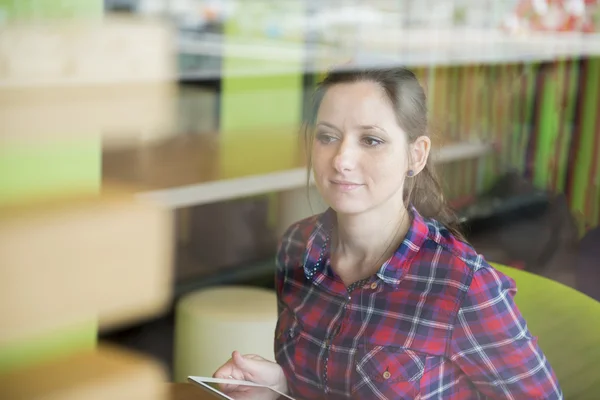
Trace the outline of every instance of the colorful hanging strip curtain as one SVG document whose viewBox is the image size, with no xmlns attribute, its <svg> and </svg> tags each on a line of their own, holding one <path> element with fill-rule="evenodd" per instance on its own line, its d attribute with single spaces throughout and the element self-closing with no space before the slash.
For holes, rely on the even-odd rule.
<svg viewBox="0 0 600 400">
<path fill-rule="evenodd" d="M 544 63 L 492 65 L 467 65 L 456 67 L 431 67 L 414 70 L 427 92 L 430 112 L 431 130 L 435 144 L 440 145 L 477 138 L 494 142 L 497 153 L 477 159 L 454 162 L 440 169 L 448 198 L 455 204 L 460 204 L 489 188 L 500 175 L 509 170 L 518 171 L 533 182 L 536 187 L 556 193 L 566 193 L 582 232 L 600 224 L 600 81 L 600 59 L 567 59 Z"/>
</svg>

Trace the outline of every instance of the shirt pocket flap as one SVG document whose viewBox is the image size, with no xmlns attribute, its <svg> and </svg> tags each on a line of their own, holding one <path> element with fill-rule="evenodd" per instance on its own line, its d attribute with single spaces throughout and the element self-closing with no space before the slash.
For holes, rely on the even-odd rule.
<svg viewBox="0 0 600 400">
<path fill-rule="evenodd" d="M 422 378 L 425 367 L 425 355 L 405 348 L 388 346 L 374 346 L 370 347 L 366 347 L 359 351 L 356 369 L 361 378 L 374 382 L 383 383 L 409 382 L 418 381 Z"/>
</svg>

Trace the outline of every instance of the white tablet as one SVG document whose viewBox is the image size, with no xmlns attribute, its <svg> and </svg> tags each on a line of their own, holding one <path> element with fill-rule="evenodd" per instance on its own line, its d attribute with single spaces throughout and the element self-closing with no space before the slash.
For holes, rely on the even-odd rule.
<svg viewBox="0 0 600 400">
<path fill-rule="evenodd" d="M 287 400 L 285 399 L 295 400 L 293 398 L 278 391 L 268 386 L 257 384 L 252 382 L 232 379 L 224 379 L 195 376 L 188 376 L 188 380 L 192 383 L 196 384 L 214 396 L 215 399 L 240 400 Z M 226 394 L 220 391 L 218 387 L 219 384 L 237 385 L 236 392 Z"/>
</svg>

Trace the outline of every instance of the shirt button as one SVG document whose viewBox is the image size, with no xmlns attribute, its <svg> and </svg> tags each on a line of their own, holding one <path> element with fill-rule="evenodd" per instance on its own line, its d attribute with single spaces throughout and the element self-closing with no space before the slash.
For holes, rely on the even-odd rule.
<svg viewBox="0 0 600 400">
<path fill-rule="evenodd" d="M 391 373 L 389 371 L 385 371 L 383 374 L 383 378 L 387 380 L 388 379 L 391 377 Z"/>
<path fill-rule="evenodd" d="M 377 287 L 377 282 L 373 282 L 370 286 L 371 289 L 376 289 Z"/>
</svg>

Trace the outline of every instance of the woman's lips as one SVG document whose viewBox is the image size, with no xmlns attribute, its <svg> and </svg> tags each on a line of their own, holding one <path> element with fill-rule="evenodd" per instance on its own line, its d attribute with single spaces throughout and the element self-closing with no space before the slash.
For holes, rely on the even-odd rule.
<svg viewBox="0 0 600 400">
<path fill-rule="evenodd" d="M 345 181 L 332 180 L 331 182 L 335 188 L 336 187 L 339 190 L 348 192 L 356 189 L 364 185 L 356 183 L 353 182 Z"/>
</svg>

